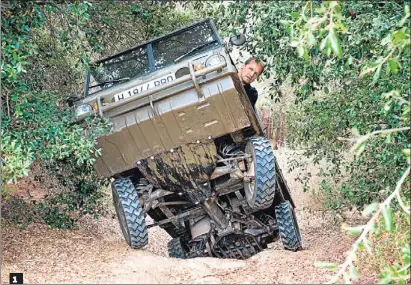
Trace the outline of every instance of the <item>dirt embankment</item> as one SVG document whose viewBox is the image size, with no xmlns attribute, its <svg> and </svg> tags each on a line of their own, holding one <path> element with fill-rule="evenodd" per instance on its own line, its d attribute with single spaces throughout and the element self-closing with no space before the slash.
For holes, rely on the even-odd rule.
<svg viewBox="0 0 411 285">
<path fill-rule="evenodd" d="M 298 252 L 283 251 L 280 241 L 275 242 L 265 251 L 245 261 L 235 260 L 224 260 L 213 258 L 199 258 L 187 260 L 172 259 L 167 257 L 167 243 L 170 238 L 161 228 L 150 229 L 149 245 L 141 250 L 132 250 L 124 242 L 117 220 L 114 215 L 96 220 L 87 217 L 80 221 L 77 228 L 73 230 L 53 230 L 44 225 L 32 224 L 23 231 L 8 225 L 2 226 L 2 254 L 1 283 L 8 283 L 8 273 L 13 272 L 24 272 L 25 283 L 170 283 L 194 283 L 198 284 L 211 283 L 261 283 L 324 283 L 332 276 L 329 271 L 314 267 L 315 261 L 343 262 L 346 252 L 354 240 L 341 232 L 339 224 L 334 222 L 330 214 L 322 210 L 318 201 L 308 193 L 303 193 L 300 186 L 293 179 L 299 173 L 287 173 L 285 165 L 286 163 L 287 151 L 278 152 L 279 163 L 284 166 L 284 173 L 292 191 L 297 205 L 297 213 L 301 229 L 305 250 Z"/>
</svg>

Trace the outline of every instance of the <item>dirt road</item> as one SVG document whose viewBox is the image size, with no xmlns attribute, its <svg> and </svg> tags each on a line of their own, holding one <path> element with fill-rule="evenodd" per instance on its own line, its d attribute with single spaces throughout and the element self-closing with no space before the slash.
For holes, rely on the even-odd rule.
<svg viewBox="0 0 411 285">
<path fill-rule="evenodd" d="M 33 224 L 23 231 L 9 227 L 2 228 L 3 263 L 1 280 L 3 284 L 8 282 L 8 272 L 23 272 L 27 283 L 166 283 L 276 283 L 314 283 L 327 281 L 329 274 L 326 270 L 316 268 L 313 263 L 319 260 L 342 261 L 345 253 L 351 242 L 345 235 L 340 235 L 338 227 L 329 225 L 329 220 L 323 218 L 317 213 L 304 212 L 298 212 L 306 250 L 294 253 L 282 250 L 280 242 L 273 243 L 273 247 L 245 261 L 231 260 L 221 260 L 213 258 L 200 258 L 188 260 L 177 260 L 166 257 L 166 244 L 169 238 L 162 229 L 151 229 L 149 238 L 151 243 L 143 250 L 130 250 L 124 242 L 116 219 L 106 218 L 100 220 L 84 219 L 77 230 L 51 230 L 47 226 Z"/>
<path fill-rule="evenodd" d="M 141 250 L 132 250 L 125 244 L 115 215 L 97 220 L 85 217 L 74 230 L 53 230 L 44 225 L 34 224 L 21 231 L 11 226 L 2 226 L 2 254 L 1 283 L 8 283 L 8 272 L 24 272 L 25 283 L 187 283 L 214 283 L 272 283 L 324 283 L 332 276 L 327 270 L 316 268 L 313 263 L 320 261 L 340 262 L 344 260 L 345 254 L 354 240 L 341 232 L 339 224 L 335 224 L 328 213 L 318 210 L 319 206 L 308 194 L 302 192 L 292 179 L 294 174 L 286 174 L 286 178 L 293 189 L 293 194 L 297 204 L 297 213 L 303 237 L 305 250 L 298 252 L 283 251 L 280 241 L 273 243 L 269 249 L 245 261 L 208 258 L 199 258 L 187 260 L 172 259 L 167 257 L 167 243 L 170 238 L 161 228 L 150 229 L 149 245 Z"/>
</svg>

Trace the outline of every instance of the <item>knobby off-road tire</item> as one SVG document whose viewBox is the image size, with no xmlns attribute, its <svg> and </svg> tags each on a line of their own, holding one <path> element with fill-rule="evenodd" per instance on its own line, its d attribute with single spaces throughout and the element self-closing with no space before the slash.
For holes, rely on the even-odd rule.
<svg viewBox="0 0 411 285">
<path fill-rule="evenodd" d="M 131 248 L 138 249 L 143 247 L 148 244 L 148 235 L 144 212 L 139 200 L 137 192 L 131 180 L 127 178 L 120 178 L 111 183 L 114 203 L 115 208 L 122 232 L 127 243 Z"/>
<path fill-rule="evenodd" d="M 168 242 L 168 249 L 169 257 L 173 258 L 186 259 L 187 257 L 187 253 L 182 244 L 180 237 L 176 237 L 178 238 L 174 238 Z"/>
<path fill-rule="evenodd" d="M 298 224 L 295 213 L 292 206 L 289 201 L 284 201 L 275 207 L 275 214 L 281 240 L 285 249 L 295 251 L 303 249 L 301 236 Z"/>
<path fill-rule="evenodd" d="M 269 140 L 263 137 L 254 137 L 250 138 L 246 146 L 245 152 L 252 155 L 252 162 L 254 165 L 254 183 L 244 183 L 244 188 L 248 204 L 255 210 L 265 209 L 271 206 L 274 199 L 276 186 L 275 167 L 275 157 Z"/>
</svg>

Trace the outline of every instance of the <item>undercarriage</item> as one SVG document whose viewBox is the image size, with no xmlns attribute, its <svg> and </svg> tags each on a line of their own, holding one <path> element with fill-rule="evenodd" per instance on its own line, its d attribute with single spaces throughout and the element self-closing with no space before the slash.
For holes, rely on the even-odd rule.
<svg viewBox="0 0 411 285">
<path fill-rule="evenodd" d="M 126 177 L 117 178 L 116 181 L 128 180 L 133 189 L 127 191 L 136 193 L 137 201 L 124 201 L 125 204 L 136 204 L 137 211 L 148 215 L 155 221 L 147 226 L 141 219 L 133 220 L 132 216 L 136 209 L 116 209 L 127 242 L 133 236 L 133 227 L 138 229 L 134 243 L 128 242 L 131 247 L 140 248 L 147 244 L 147 235 L 144 229 L 156 226 L 163 228 L 173 237 L 169 244 L 169 256 L 177 258 L 189 258 L 211 256 L 221 258 L 246 259 L 265 249 L 269 243 L 281 238 L 286 249 L 297 250 L 302 248 L 301 239 L 294 213 L 294 205 L 283 177 L 276 161 L 269 141 L 261 137 L 249 138 L 246 144 L 239 144 L 228 138 L 205 142 L 198 142 L 184 150 L 176 149 L 160 157 L 153 157 L 137 163 L 142 177 L 131 173 Z M 291 223 L 285 227 L 293 227 L 292 237 L 283 237 L 286 232 L 281 225 Z M 113 194 L 120 191 L 114 182 Z M 191 163 L 186 163 L 191 156 Z M 122 223 L 121 214 L 125 217 Z M 121 201 L 114 204 L 119 206 Z"/>
</svg>

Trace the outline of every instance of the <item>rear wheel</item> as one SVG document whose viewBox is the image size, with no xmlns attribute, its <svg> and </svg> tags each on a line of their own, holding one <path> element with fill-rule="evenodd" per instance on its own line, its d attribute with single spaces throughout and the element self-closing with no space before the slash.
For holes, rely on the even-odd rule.
<svg viewBox="0 0 411 285">
<path fill-rule="evenodd" d="M 295 251 L 303 249 L 301 236 L 300 231 L 296 217 L 295 211 L 289 201 L 284 201 L 275 207 L 276 220 L 278 226 L 279 232 L 283 245 L 285 249 Z"/>
<path fill-rule="evenodd" d="M 180 237 L 176 237 L 178 238 L 174 238 L 168 242 L 168 247 L 169 257 L 174 258 L 184 259 L 187 258 L 187 254 L 186 250 L 185 250 Z"/>
<path fill-rule="evenodd" d="M 254 137 L 249 139 L 245 149 L 246 154 L 251 155 L 251 158 L 247 159 L 247 169 L 246 178 L 244 181 L 244 185 L 245 195 L 249 206 L 256 210 L 265 209 L 272 205 L 275 194 L 275 160 L 273 151 L 270 143 L 265 137 Z"/>
<path fill-rule="evenodd" d="M 137 192 L 131 180 L 127 178 L 118 178 L 112 184 L 112 189 L 114 204 L 117 215 L 124 238 L 129 246 L 135 249 L 141 248 L 148 244 L 148 235 L 144 212 L 139 200 Z"/>
</svg>

